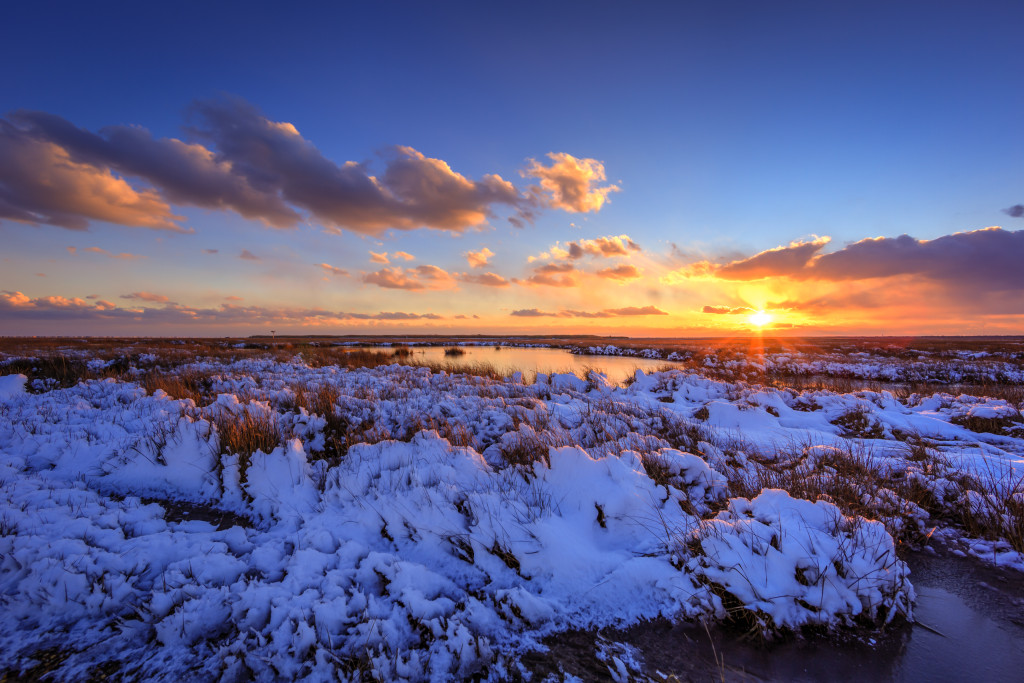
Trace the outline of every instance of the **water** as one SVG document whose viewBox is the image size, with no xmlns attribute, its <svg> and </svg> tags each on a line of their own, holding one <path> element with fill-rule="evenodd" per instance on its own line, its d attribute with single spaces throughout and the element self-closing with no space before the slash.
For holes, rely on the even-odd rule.
<svg viewBox="0 0 1024 683">
<path fill-rule="evenodd" d="M 412 355 L 405 358 L 395 358 L 396 362 L 411 361 L 451 363 L 455 368 L 469 367 L 483 363 L 491 365 L 500 373 L 506 376 L 518 371 L 530 376 L 538 372 L 547 374 L 563 372 L 575 373 L 591 368 L 606 375 L 611 383 L 619 384 L 633 376 L 637 367 L 649 373 L 668 366 L 682 368 L 682 364 L 662 360 L 615 356 L 583 356 L 571 354 L 563 349 L 474 346 L 458 347 L 466 352 L 457 356 L 445 356 L 444 347 L 415 347 L 410 347 Z M 393 350 L 386 347 L 353 347 L 353 349 L 389 352 Z"/>
<path fill-rule="evenodd" d="M 768 645 L 751 642 L 715 627 L 706 630 L 690 625 L 673 625 L 664 621 L 649 622 L 606 637 L 631 644 L 642 652 L 647 674 L 658 671 L 686 680 L 768 681 L 961 681 L 968 680 L 1001 681 L 1024 680 L 1024 575 L 983 565 L 979 562 L 950 555 L 934 556 L 916 552 L 908 558 L 917 595 L 914 609 L 917 625 L 904 625 L 876 636 L 876 641 L 854 640 L 839 644 L 827 638 L 794 639 Z M 718 657 L 724 665 L 714 663 Z"/>
</svg>

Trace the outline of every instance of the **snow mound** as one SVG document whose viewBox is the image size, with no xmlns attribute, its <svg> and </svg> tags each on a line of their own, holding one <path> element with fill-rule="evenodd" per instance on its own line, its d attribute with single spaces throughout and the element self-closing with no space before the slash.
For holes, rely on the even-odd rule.
<svg viewBox="0 0 1024 683">
<path fill-rule="evenodd" d="M 0 376 L 0 400 L 9 399 L 15 396 L 25 393 L 25 385 L 27 381 L 27 377 L 22 374 L 14 374 L 12 375 Z"/>
<path fill-rule="evenodd" d="M 730 500 L 728 507 L 693 534 L 691 546 L 698 555 L 690 560 L 690 570 L 704 577 L 718 595 L 741 606 L 765 633 L 781 628 L 796 629 L 803 626 L 885 622 L 900 613 L 912 618 L 911 604 L 915 598 L 906 564 L 897 558 L 893 540 L 880 522 L 843 516 L 836 506 L 824 501 L 813 502 L 792 498 L 785 490 L 767 489 L 752 500 L 740 498 Z"/>
</svg>

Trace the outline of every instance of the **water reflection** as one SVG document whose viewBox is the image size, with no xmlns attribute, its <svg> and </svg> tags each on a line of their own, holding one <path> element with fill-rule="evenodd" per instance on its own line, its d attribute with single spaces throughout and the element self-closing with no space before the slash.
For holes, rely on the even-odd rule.
<svg viewBox="0 0 1024 683">
<path fill-rule="evenodd" d="M 507 376 L 519 371 L 529 378 L 537 373 L 578 372 L 590 369 L 606 374 L 610 382 L 618 384 L 633 376 L 637 367 L 649 373 L 666 367 L 682 367 L 681 363 L 646 358 L 611 356 L 586 356 L 574 355 L 563 349 L 474 346 L 457 347 L 465 352 L 460 355 L 445 355 L 445 347 L 413 347 L 408 348 L 412 355 L 396 358 L 394 362 L 440 362 L 449 363 L 456 367 L 469 367 L 483 363 L 488 364 L 500 373 Z M 381 352 L 393 351 L 387 347 L 353 347 L 351 348 Z"/>
</svg>

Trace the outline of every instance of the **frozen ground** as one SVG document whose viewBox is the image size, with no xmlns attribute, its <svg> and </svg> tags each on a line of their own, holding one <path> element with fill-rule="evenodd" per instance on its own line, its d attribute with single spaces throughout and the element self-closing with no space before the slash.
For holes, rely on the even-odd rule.
<svg viewBox="0 0 1024 683">
<path fill-rule="evenodd" d="M 60 651 L 55 677 L 79 681 L 111 666 L 127 678 L 226 680 L 434 679 L 523 677 L 518 657 L 558 630 L 626 626 L 647 618 L 726 620 L 766 634 L 817 629 L 873 629 L 913 614 L 914 590 L 899 548 L 936 539 L 995 563 L 1024 569 L 1018 538 L 1024 458 L 1019 407 L 1000 399 L 918 393 L 898 400 L 888 392 L 829 393 L 769 389 L 677 371 L 638 375 L 628 387 L 610 386 L 600 375 L 494 379 L 396 365 L 356 370 L 269 359 L 194 362 L 162 374 L 167 386 L 196 388 L 196 401 L 142 388 L 160 359 L 139 356 L 121 379 L 89 380 L 67 388 L 17 375 L 0 376 L 0 671 L 29 667 L 38 652 Z M 608 671 L 628 671 L 627 655 L 610 653 Z M 234 513 L 224 524 L 195 521 L 218 510 Z M 206 511 L 186 519 L 181 509 Z"/>
</svg>

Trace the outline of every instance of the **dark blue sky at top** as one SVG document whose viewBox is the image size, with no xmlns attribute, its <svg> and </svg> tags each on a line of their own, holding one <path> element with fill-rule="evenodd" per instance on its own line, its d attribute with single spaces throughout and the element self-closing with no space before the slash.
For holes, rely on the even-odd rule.
<svg viewBox="0 0 1024 683">
<path fill-rule="evenodd" d="M 272 119 L 291 122 L 331 159 L 364 161 L 389 144 L 408 144 L 474 178 L 492 171 L 514 180 L 525 159 L 556 151 L 600 159 L 622 190 L 597 220 L 606 231 L 707 242 L 724 241 L 761 249 L 813 232 L 847 240 L 906 231 L 921 238 L 1013 220 L 999 210 L 1024 200 L 1022 104 L 1024 4 L 1017 2 L 778 3 L 750 2 L 636 3 L 324 3 L 311 9 L 283 3 L 38 3 L 7 5 L 0 58 L 5 65 L 0 110 L 35 109 L 54 113 L 90 130 L 113 124 L 139 124 L 162 136 L 182 136 L 189 102 L 225 92 L 255 103 Z"/>
</svg>

